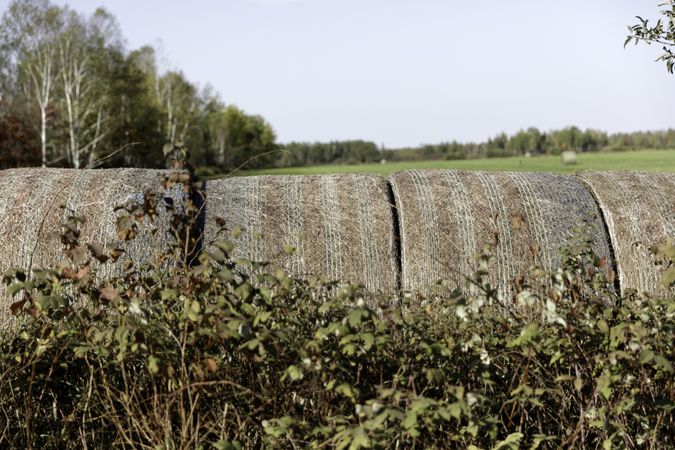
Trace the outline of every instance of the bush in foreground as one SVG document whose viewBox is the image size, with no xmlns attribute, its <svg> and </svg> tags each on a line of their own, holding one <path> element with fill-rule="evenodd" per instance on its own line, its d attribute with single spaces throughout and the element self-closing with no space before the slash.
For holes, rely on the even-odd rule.
<svg viewBox="0 0 675 450">
<path fill-rule="evenodd" d="M 170 208 L 175 217 L 174 248 L 157 268 L 128 265 L 123 276 L 102 280 L 96 277 L 97 266 L 124 255 L 79 243 L 76 219 L 66 227 L 63 238 L 70 264 L 30 276 L 17 271 L 5 278 L 17 300 L 11 309 L 21 318 L 17 330 L 0 342 L 0 444 L 4 447 L 78 448 L 83 447 L 174 448 L 504 448 L 597 447 L 657 448 L 675 446 L 675 378 L 672 371 L 675 358 L 675 300 L 631 296 L 617 298 L 599 267 L 603 263 L 583 247 L 565 257 L 565 265 L 555 273 L 536 272 L 538 283 L 518 283 L 514 306 L 499 303 L 481 268 L 469 283 L 471 295 L 449 292 L 427 298 L 386 299 L 365 292 L 359 287 L 293 279 L 265 264 L 235 263 L 229 257 L 232 243 L 217 241 L 194 265 L 187 264 L 190 227 L 181 226 L 194 209 L 189 202 L 186 208 Z M 126 211 L 137 220 L 157 209 L 153 200 Z M 133 238 L 134 220 L 121 218 L 121 237 Z M 487 268 L 488 254 L 478 261 Z"/>
</svg>

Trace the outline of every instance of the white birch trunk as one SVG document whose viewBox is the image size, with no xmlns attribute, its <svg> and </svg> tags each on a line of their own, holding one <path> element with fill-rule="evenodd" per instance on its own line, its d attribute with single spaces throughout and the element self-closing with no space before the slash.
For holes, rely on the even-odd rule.
<svg viewBox="0 0 675 450">
<path fill-rule="evenodd" d="M 196 108 L 196 101 L 193 99 L 190 105 L 183 128 L 180 134 L 179 139 L 183 142 L 185 142 L 185 140 L 194 112 Z"/>
<path fill-rule="evenodd" d="M 40 119 L 39 130 L 41 149 L 41 159 L 42 167 L 46 167 L 47 163 L 48 117 L 47 112 L 53 88 L 53 65 L 54 51 L 50 44 L 45 44 L 36 50 L 36 61 L 27 61 L 27 70 L 32 86 L 25 88 L 28 95 L 34 97 L 39 109 Z"/>
<path fill-rule="evenodd" d="M 69 142 L 67 153 L 68 158 L 74 168 L 80 169 L 87 161 L 91 162 L 91 153 L 95 150 L 96 146 L 106 133 L 102 128 L 103 120 L 102 93 L 94 91 L 94 80 L 89 72 L 89 56 L 86 49 L 81 46 L 78 42 L 74 42 L 72 36 L 65 36 L 59 44 L 60 72 L 67 115 Z M 89 118 L 96 113 L 96 121 L 88 127 Z"/>
</svg>

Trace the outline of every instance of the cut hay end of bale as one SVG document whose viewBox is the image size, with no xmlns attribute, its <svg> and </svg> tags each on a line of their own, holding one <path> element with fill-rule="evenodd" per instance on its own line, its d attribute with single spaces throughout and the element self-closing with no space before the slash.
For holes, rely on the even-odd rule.
<svg viewBox="0 0 675 450">
<path fill-rule="evenodd" d="M 144 232 L 131 242 L 122 243 L 117 238 L 116 219 L 120 213 L 114 211 L 114 207 L 124 205 L 126 201 L 142 201 L 144 192 L 149 189 L 161 190 L 160 180 L 165 171 L 138 169 L 97 169 L 87 170 L 34 168 L 36 169 L 13 169 L 0 171 L 0 273 L 4 273 L 11 268 L 19 268 L 29 272 L 33 269 L 54 267 L 65 259 L 60 238 L 63 224 L 69 216 L 82 216 L 86 221 L 80 226 L 80 243 L 98 243 L 105 248 L 121 247 L 131 259 L 138 263 L 151 262 L 158 253 L 165 249 L 168 236 L 165 232 L 154 233 Z M 0 325 L 8 319 L 7 304 L 10 300 L 4 294 L 4 286 L 0 286 Z M 122 260 L 116 265 L 107 265 L 100 268 L 99 275 L 104 276 L 119 272 Z M 161 226 L 161 219 L 154 226 Z"/>
<path fill-rule="evenodd" d="M 622 292 L 632 289 L 657 295 L 667 295 L 667 291 L 660 285 L 663 268 L 657 267 L 650 249 L 654 246 L 664 244 L 668 238 L 675 238 L 675 173 L 619 171 L 612 172 L 582 171 L 574 174 L 587 185 L 601 208 L 613 246 Z"/>
<path fill-rule="evenodd" d="M 278 263 L 283 269 L 296 276 L 312 276 L 325 275 L 328 279 L 362 283 L 369 289 L 389 293 L 397 291 L 397 270 L 392 206 L 390 202 L 386 180 L 378 176 L 361 174 L 343 174 L 320 176 L 266 176 L 233 178 L 209 181 L 206 188 L 207 205 L 205 231 L 205 244 L 221 239 L 232 239 L 231 231 L 237 228 L 246 230 L 235 241 L 234 257 Z M 216 218 L 224 219 L 228 231 L 225 236 L 219 236 Z M 289 256 L 285 249 L 295 249 Z"/>
<path fill-rule="evenodd" d="M 474 260 L 487 246 L 494 254 L 494 263 L 488 269 L 491 284 L 498 287 L 500 296 L 507 301 L 512 294 L 511 285 L 515 276 L 528 273 L 532 265 L 551 271 L 560 265 L 560 249 L 582 238 L 590 240 L 596 253 L 611 262 L 608 239 L 596 203 L 583 184 L 573 178 L 544 173 L 509 173 L 469 172 L 446 170 L 411 170 L 391 175 L 389 179 L 395 196 L 401 230 L 402 282 L 404 290 L 429 292 L 430 287 L 440 280 L 449 281 L 453 287 L 464 287 L 465 276 L 471 277 L 475 270 Z"/>
</svg>

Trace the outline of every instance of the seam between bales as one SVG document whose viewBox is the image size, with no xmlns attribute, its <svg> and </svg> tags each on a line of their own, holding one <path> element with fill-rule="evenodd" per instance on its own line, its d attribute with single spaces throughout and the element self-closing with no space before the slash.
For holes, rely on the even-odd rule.
<svg viewBox="0 0 675 450">
<path fill-rule="evenodd" d="M 402 294 L 403 288 L 403 248 L 401 240 L 401 236 L 403 235 L 402 224 L 399 214 L 398 209 L 400 201 L 397 203 L 397 196 L 395 192 L 394 187 L 390 179 L 386 180 L 388 199 L 390 204 L 391 214 L 393 225 L 393 237 L 396 277 L 395 285 L 397 293 Z"/>
<path fill-rule="evenodd" d="M 622 288 L 620 278 L 620 271 L 612 237 L 608 223 L 609 219 L 601 202 L 590 183 L 582 177 L 576 174 L 576 177 L 581 180 L 583 186 L 590 194 L 600 212 L 600 217 L 607 239 L 610 257 L 612 261 L 612 265 L 615 270 L 614 283 L 614 288 L 618 294 L 622 293 Z"/>
</svg>

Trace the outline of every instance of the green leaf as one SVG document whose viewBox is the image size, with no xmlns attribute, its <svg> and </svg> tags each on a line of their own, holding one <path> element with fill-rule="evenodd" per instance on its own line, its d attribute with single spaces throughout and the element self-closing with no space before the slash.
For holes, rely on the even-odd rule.
<svg viewBox="0 0 675 450">
<path fill-rule="evenodd" d="M 264 286 L 260 286 L 259 288 L 259 292 L 262 298 L 266 300 L 270 300 L 272 297 L 272 292 L 268 287 Z"/>
<path fill-rule="evenodd" d="M 574 383 L 573 382 L 575 390 L 579 392 L 581 391 L 583 386 L 583 382 L 581 378 L 575 378 Z"/>
<path fill-rule="evenodd" d="M 304 377 L 304 373 L 302 369 L 294 365 L 290 365 L 286 370 L 283 378 L 290 378 L 291 381 L 296 381 L 300 380 Z"/>
<path fill-rule="evenodd" d="M 363 341 L 365 350 L 370 350 L 374 343 L 375 339 L 372 333 L 364 333 L 360 335 Z"/>
<path fill-rule="evenodd" d="M 418 417 L 416 412 L 411 411 L 407 413 L 405 418 L 401 425 L 406 429 L 410 430 L 411 429 L 416 427 L 417 425 L 417 421 Z"/>
<path fill-rule="evenodd" d="M 350 450 L 357 450 L 361 448 L 371 448 L 371 442 L 366 430 L 362 427 L 358 427 L 352 431 L 352 439 L 351 444 L 349 447 Z"/>
<path fill-rule="evenodd" d="M 285 245 L 284 246 L 284 252 L 288 255 L 292 255 L 296 252 L 296 248 L 291 245 L 287 244 Z"/>
<path fill-rule="evenodd" d="M 553 441 L 557 438 L 554 436 L 549 436 L 541 434 L 535 434 L 533 437 L 532 444 L 530 448 L 530 450 L 534 450 L 538 448 L 542 442 L 551 441 Z"/>
<path fill-rule="evenodd" d="M 231 241 L 224 240 L 220 240 L 213 243 L 214 246 L 227 253 L 231 253 L 235 246 Z"/>
<path fill-rule="evenodd" d="M 46 295 L 40 295 L 36 301 L 35 303 L 39 310 L 44 311 L 48 310 L 50 307 L 54 305 L 54 298 L 50 296 Z"/>
<path fill-rule="evenodd" d="M 352 344 L 347 344 L 342 347 L 342 352 L 346 355 L 350 356 L 355 354 L 357 349 L 356 345 Z"/>
<path fill-rule="evenodd" d="M 449 412 L 451 416 L 458 420 L 461 418 L 462 408 L 461 404 L 458 402 L 452 402 L 448 407 Z"/>
<path fill-rule="evenodd" d="M 263 421 L 263 426 L 266 433 L 275 437 L 280 437 L 286 434 L 287 430 L 295 423 L 295 419 L 289 416 L 284 416 L 278 419 L 273 419 L 268 422 Z"/>
<path fill-rule="evenodd" d="M 596 388 L 608 401 L 612 393 L 610 376 L 605 370 L 597 380 Z"/>
<path fill-rule="evenodd" d="M 229 270 L 225 269 L 215 273 L 216 277 L 225 282 L 232 282 L 234 279 L 234 274 Z"/>
<path fill-rule="evenodd" d="M 661 285 L 665 288 L 669 288 L 675 285 L 675 267 L 672 267 L 664 272 L 662 276 L 661 283 Z"/>
<path fill-rule="evenodd" d="M 241 229 L 243 228 L 236 226 L 238 227 L 233 228 L 231 233 L 234 240 L 240 237 L 243 231 L 245 231 L 245 229 Z"/>
<path fill-rule="evenodd" d="M 220 441 L 213 443 L 212 446 L 217 450 L 240 450 L 243 448 L 240 442 L 238 441 L 234 441 L 220 440 Z"/>
<path fill-rule="evenodd" d="M 161 299 L 164 301 L 170 300 L 174 300 L 178 298 L 178 294 L 176 290 L 167 288 L 161 291 Z"/>
<path fill-rule="evenodd" d="M 641 364 L 645 364 L 648 363 L 653 360 L 654 356 L 654 352 L 650 349 L 646 349 L 639 353 L 639 360 Z"/>
<path fill-rule="evenodd" d="M 16 283 L 12 284 L 6 288 L 6 293 L 11 297 L 15 295 L 19 292 L 24 288 L 24 283 L 18 282 L 20 283 Z"/>
<path fill-rule="evenodd" d="M 348 322 L 351 327 L 354 328 L 358 327 L 361 324 L 362 318 L 366 316 L 363 310 L 358 309 L 351 312 L 348 317 Z"/>
<path fill-rule="evenodd" d="M 518 338 L 508 342 L 507 347 L 523 346 L 531 342 L 539 333 L 539 326 L 535 323 L 530 324 L 522 330 Z"/>
<path fill-rule="evenodd" d="M 673 367 L 671 362 L 667 359 L 661 355 L 655 355 L 654 358 L 655 363 L 663 370 L 667 372 L 671 372 L 673 371 Z"/>
<path fill-rule="evenodd" d="M 90 347 L 87 345 L 81 345 L 74 348 L 74 354 L 76 358 L 82 358 L 86 356 L 90 350 Z"/>
<path fill-rule="evenodd" d="M 249 350 L 253 350 L 257 348 L 260 344 L 260 339 L 256 338 L 250 340 L 243 344 L 240 348 L 246 348 Z"/>
<path fill-rule="evenodd" d="M 147 364 L 149 372 L 154 375 L 158 373 L 159 371 L 159 367 L 160 359 L 153 355 L 148 356 L 148 364 Z"/>
<path fill-rule="evenodd" d="M 243 284 L 237 287 L 236 289 L 236 293 L 242 301 L 244 301 L 248 300 L 250 296 L 252 291 L 252 286 L 248 283 L 243 283 Z"/>
<path fill-rule="evenodd" d="M 198 321 L 200 317 L 201 307 L 200 303 L 198 301 L 194 300 L 190 303 L 190 307 L 188 313 L 188 319 L 194 322 L 194 321 Z"/>
<path fill-rule="evenodd" d="M 519 449 L 519 444 L 523 437 L 523 433 L 515 432 L 506 437 L 505 439 L 497 443 L 497 445 L 493 448 L 496 450 L 503 448 L 514 449 Z"/>
<path fill-rule="evenodd" d="M 355 398 L 356 394 L 355 391 L 352 386 L 346 383 L 343 383 L 335 387 L 334 391 L 337 393 L 349 398 Z"/>
</svg>

